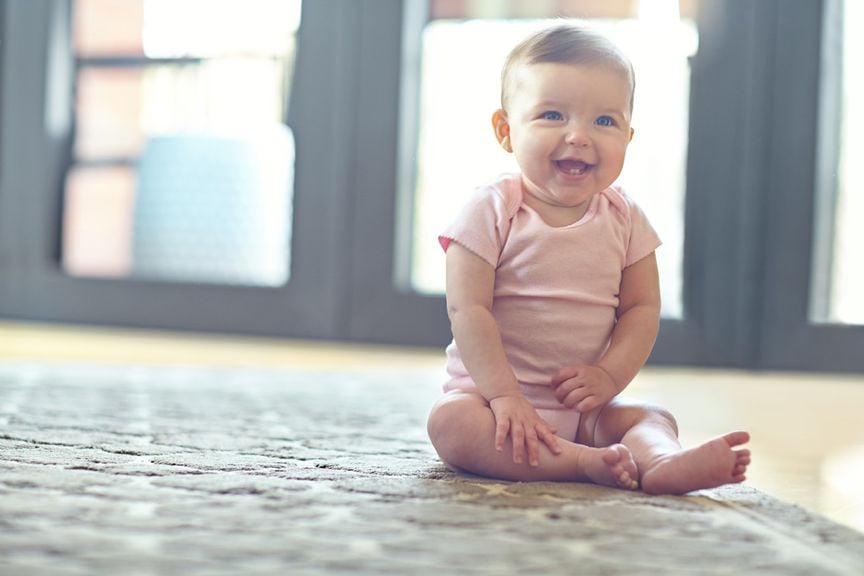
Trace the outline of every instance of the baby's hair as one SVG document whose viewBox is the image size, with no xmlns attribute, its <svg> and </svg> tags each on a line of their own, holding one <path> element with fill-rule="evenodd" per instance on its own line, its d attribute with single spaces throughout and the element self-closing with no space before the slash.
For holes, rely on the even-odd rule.
<svg viewBox="0 0 864 576">
<path fill-rule="evenodd" d="M 623 74 L 627 79 L 631 87 L 630 106 L 632 112 L 635 89 L 635 74 L 631 62 L 615 44 L 603 35 L 584 25 L 570 24 L 562 24 L 545 29 L 526 38 L 512 50 L 505 61 L 501 76 L 501 107 L 506 110 L 510 79 L 514 70 L 520 65 L 526 64 L 551 63 L 582 65 L 607 65 Z"/>
</svg>

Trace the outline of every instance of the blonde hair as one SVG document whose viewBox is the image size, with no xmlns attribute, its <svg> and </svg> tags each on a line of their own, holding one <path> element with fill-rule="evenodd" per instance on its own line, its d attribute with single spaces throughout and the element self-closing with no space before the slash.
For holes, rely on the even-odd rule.
<svg viewBox="0 0 864 576">
<path fill-rule="evenodd" d="M 563 24 L 543 30 L 528 37 L 519 43 L 509 54 L 503 66 L 501 77 L 501 108 L 506 109 L 511 80 L 514 71 L 518 66 L 542 63 L 555 63 L 579 65 L 606 65 L 622 73 L 630 83 L 630 108 L 632 112 L 635 89 L 635 74 L 631 62 L 616 45 L 603 35 L 583 25 Z"/>
</svg>

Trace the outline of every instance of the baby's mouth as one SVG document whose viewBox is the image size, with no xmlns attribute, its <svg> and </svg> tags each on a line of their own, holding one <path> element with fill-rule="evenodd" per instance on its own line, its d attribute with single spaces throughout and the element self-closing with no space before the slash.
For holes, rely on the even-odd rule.
<svg viewBox="0 0 864 576">
<path fill-rule="evenodd" d="M 575 176 L 584 174 L 593 167 L 591 165 L 581 160 L 563 159 L 555 161 L 555 163 L 560 171 L 566 174 Z"/>
</svg>

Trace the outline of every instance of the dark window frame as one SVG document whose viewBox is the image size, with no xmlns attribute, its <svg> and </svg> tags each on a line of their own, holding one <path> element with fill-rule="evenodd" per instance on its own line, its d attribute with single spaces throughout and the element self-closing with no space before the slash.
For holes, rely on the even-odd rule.
<svg viewBox="0 0 864 576">
<path fill-rule="evenodd" d="M 292 277 L 285 287 L 269 288 L 170 283 L 132 279 L 79 278 L 65 275 L 59 266 L 59 229 L 62 182 L 71 151 L 71 86 L 59 87 L 49 82 L 48 70 L 73 68 L 73 55 L 67 38 L 65 50 L 57 49 L 55 30 L 71 30 L 71 4 L 69 0 L 12 1 L 3 3 L 2 112 L 0 159 L 3 173 L 0 196 L 0 315 L 10 319 L 313 338 L 335 338 L 344 332 L 344 306 L 340 306 L 348 276 L 342 260 L 351 214 L 343 208 L 350 201 L 351 155 L 350 145 L 336 146 L 344 126 L 351 126 L 352 94 L 356 71 L 347 57 L 358 40 L 348 3 L 337 0 L 318 0 L 306 3 L 303 16 L 307 29 L 298 31 L 298 51 L 305 56 L 295 64 L 295 85 L 289 119 L 298 146 L 295 175 Z M 67 99 L 59 114 L 69 114 L 66 130 L 56 133 L 46 127 L 46 106 L 49 98 Z"/>
<path fill-rule="evenodd" d="M 773 256 L 765 261 L 765 296 L 762 319 L 763 331 L 759 367 L 768 369 L 819 370 L 837 372 L 864 372 L 864 325 L 843 325 L 822 322 L 818 316 L 827 310 L 825 291 L 819 288 L 820 275 L 828 273 L 827 261 L 831 254 L 820 250 L 832 234 L 833 223 L 826 215 L 826 209 L 834 202 L 837 182 L 826 175 L 835 172 L 837 143 L 833 140 L 839 132 L 839 84 L 835 82 L 837 61 L 822 56 L 836 33 L 842 0 L 809 1 L 795 0 L 777 7 L 776 61 L 774 84 L 778 97 L 773 112 L 769 166 L 768 170 L 772 177 L 768 189 L 765 236 L 766 251 Z"/>
</svg>

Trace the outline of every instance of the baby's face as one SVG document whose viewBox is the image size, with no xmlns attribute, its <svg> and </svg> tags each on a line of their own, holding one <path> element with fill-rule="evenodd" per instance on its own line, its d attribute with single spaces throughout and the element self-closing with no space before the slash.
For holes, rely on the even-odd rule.
<svg viewBox="0 0 864 576">
<path fill-rule="evenodd" d="M 539 210 L 563 211 L 577 219 L 583 215 L 591 198 L 614 182 L 622 170 L 627 147 L 632 136 L 630 124 L 630 84 L 626 76 L 619 71 L 602 65 L 577 65 L 550 63 L 520 65 L 512 76 L 505 116 L 509 131 L 509 143 L 522 171 L 527 203 Z"/>
</svg>

